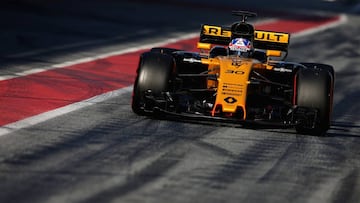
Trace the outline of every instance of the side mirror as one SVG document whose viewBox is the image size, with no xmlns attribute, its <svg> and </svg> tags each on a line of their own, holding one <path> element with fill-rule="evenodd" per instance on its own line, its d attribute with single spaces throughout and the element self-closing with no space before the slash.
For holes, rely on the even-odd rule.
<svg viewBox="0 0 360 203">
<path fill-rule="evenodd" d="M 197 48 L 203 50 L 210 50 L 211 48 L 211 44 L 207 43 L 203 43 L 199 42 L 197 44 Z"/>
<path fill-rule="evenodd" d="M 269 57 L 280 57 L 282 53 L 281 51 L 275 50 L 267 50 L 266 52 L 266 56 Z"/>
<path fill-rule="evenodd" d="M 211 44 L 209 43 L 204 43 L 198 42 L 197 44 L 197 48 L 200 49 L 200 55 L 204 56 L 205 57 L 209 57 L 209 51 L 207 51 L 211 49 Z"/>
</svg>

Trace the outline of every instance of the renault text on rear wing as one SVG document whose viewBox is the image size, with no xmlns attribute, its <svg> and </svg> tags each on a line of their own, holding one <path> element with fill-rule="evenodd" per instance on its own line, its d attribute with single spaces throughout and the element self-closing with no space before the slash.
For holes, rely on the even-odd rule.
<svg viewBox="0 0 360 203">
<path fill-rule="evenodd" d="M 254 33 L 254 47 L 258 49 L 275 50 L 287 51 L 288 45 L 289 45 L 290 35 L 289 33 L 278 32 L 268 31 L 256 30 Z M 231 40 L 231 30 L 229 27 L 225 27 L 210 25 L 202 25 L 200 36 L 200 42 L 205 43 L 217 44 L 222 45 L 228 45 Z"/>
</svg>

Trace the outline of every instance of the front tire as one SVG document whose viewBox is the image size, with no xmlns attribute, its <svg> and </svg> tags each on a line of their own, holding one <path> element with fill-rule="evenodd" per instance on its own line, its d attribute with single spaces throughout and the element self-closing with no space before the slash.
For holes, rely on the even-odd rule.
<svg viewBox="0 0 360 203">
<path fill-rule="evenodd" d="M 306 108 L 317 109 L 317 118 L 314 126 L 308 126 L 304 124 L 304 122 L 296 126 L 297 132 L 301 134 L 321 135 L 325 135 L 330 126 L 332 107 L 333 94 L 334 74 L 333 69 L 331 66 L 319 64 L 315 67 L 311 67 L 308 63 L 308 68 L 299 70 L 295 77 L 295 105 Z"/>
<path fill-rule="evenodd" d="M 140 56 L 139 67 L 138 65 L 137 76 L 134 83 L 132 102 L 132 108 L 133 112 L 139 115 L 147 115 L 147 112 L 151 112 L 151 107 L 147 106 L 145 95 L 147 91 L 151 90 L 151 94 L 155 96 L 159 95 L 169 89 L 169 84 L 175 63 L 173 57 L 169 55 L 153 52 L 146 52 Z"/>
</svg>

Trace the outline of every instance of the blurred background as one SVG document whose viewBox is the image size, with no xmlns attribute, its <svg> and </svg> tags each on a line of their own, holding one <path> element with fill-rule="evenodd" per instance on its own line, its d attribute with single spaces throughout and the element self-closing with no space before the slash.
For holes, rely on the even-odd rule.
<svg viewBox="0 0 360 203">
<path fill-rule="evenodd" d="M 230 23 L 236 20 L 228 11 L 235 10 L 247 10 L 258 12 L 259 19 L 265 17 L 269 18 L 284 15 L 291 16 L 291 14 L 300 13 L 308 15 L 327 13 L 356 13 L 357 0 L 275 0 L 270 1 L 266 0 L 239 1 L 235 0 L 106 0 L 55 0 L 51 1 L 43 0 L 6 0 L 1 2 L 0 13 L 0 24 L 2 32 L 0 34 L 0 58 L 12 57 L 29 56 L 31 51 L 33 55 L 40 54 L 61 54 L 61 51 L 81 51 L 108 46 L 125 42 L 138 41 L 146 36 L 159 37 L 158 32 L 164 37 L 179 32 L 196 32 L 202 23 Z"/>
</svg>

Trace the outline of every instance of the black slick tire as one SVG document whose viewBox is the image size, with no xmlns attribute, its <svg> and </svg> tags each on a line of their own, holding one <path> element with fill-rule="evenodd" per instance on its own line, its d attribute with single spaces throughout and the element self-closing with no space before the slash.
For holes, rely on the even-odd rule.
<svg viewBox="0 0 360 203">
<path fill-rule="evenodd" d="M 318 68 L 311 67 L 309 64 L 307 64 L 309 68 L 304 69 L 300 69 L 295 76 L 295 96 L 294 101 L 297 106 L 310 108 L 318 110 L 317 119 L 314 128 L 309 128 L 309 126 L 299 125 L 296 126 L 296 131 L 301 134 L 308 134 L 321 136 L 324 135 L 330 126 L 332 107 L 333 92 L 334 76 L 333 67 L 326 65 L 318 64 Z"/>
<path fill-rule="evenodd" d="M 161 95 L 161 93 L 168 90 L 170 81 L 174 66 L 174 60 L 172 56 L 165 54 L 158 53 L 154 52 L 146 52 L 141 55 L 137 71 L 137 76 L 134 83 L 133 93 L 132 100 L 132 108 L 133 112 L 139 115 L 146 115 L 148 114 L 145 108 L 146 104 L 146 100 L 145 97 L 146 91 L 151 90 L 152 96 Z"/>
</svg>

